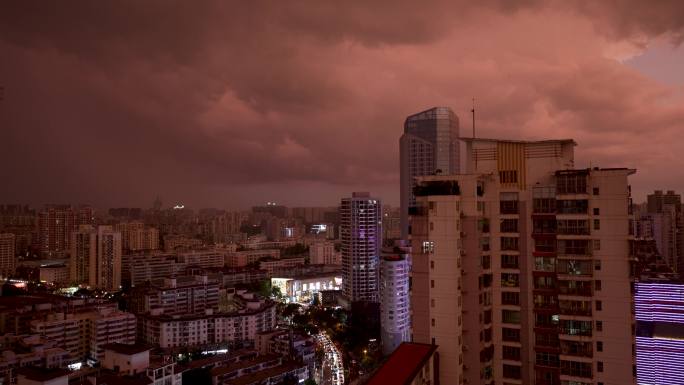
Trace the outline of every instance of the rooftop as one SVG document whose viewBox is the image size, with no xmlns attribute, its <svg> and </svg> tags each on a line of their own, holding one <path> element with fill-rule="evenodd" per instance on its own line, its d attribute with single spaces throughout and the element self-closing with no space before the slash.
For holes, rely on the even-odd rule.
<svg viewBox="0 0 684 385">
<path fill-rule="evenodd" d="M 253 359 L 246 361 L 241 361 L 229 364 L 230 365 L 215 368 L 211 370 L 211 377 L 219 376 L 239 370 L 244 368 L 248 368 L 254 366 L 271 361 L 280 359 L 280 355 L 270 354 L 266 354 L 257 357 Z"/>
<path fill-rule="evenodd" d="M 64 369 L 50 368 L 52 369 L 33 367 L 24 367 L 17 370 L 17 374 L 23 376 L 29 380 L 42 382 L 68 376 L 70 371 Z"/>
<path fill-rule="evenodd" d="M 578 144 L 572 139 L 559 139 L 537 140 L 512 140 L 504 139 L 482 138 L 475 138 L 461 137 L 460 140 L 467 142 L 501 142 L 510 143 L 533 144 L 558 143 L 570 143 L 574 145 Z"/>
<path fill-rule="evenodd" d="M 437 349 L 437 345 L 410 343 L 404 342 L 395 350 L 389 358 L 368 381 L 365 385 L 383 385 L 387 384 L 402 385 L 407 385 L 411 383 L 424 365 Z"/>
<path fill-rule="evenodd" d="M 225 382 L 226 385 L 246 385 L 257 384 L 269 378 L 281 375 L 288 372 L 295 370 L 304 366 L 293 362 L 289 362 L 278 366 L 262 370 Z"/>
<path fill-rule="evenodd" d="M 103 345 L 103 349 L 112 351 L 116 353 L 123 354 L 131 355 L 140 353 L 151 350 L 150 346 L 142 344 L 133 344 L 113 343 Z"/>
</svg>

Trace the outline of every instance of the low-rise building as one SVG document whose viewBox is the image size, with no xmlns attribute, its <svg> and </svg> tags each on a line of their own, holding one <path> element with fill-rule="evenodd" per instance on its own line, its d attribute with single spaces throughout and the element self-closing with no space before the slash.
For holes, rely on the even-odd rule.
<svg viewBox="0 0 684 385">
<path fill-rule="evenodd" d="M 233 268 L 238 267 L 242 267 L 259 262 L 259 260 L 266 258 L 271 258 L 280 259 L 280 249 L 257 249 L 255 250 L 243 250 L 225 254 L 225 266 Z"/>
<path fill-rule="evenodd" d="M 306 302 L 310 301 L 322 290 L 339 290 L 342 285 L 342 277 L 341 272 L 322 273 L 315 273 L 292 276 L 271 278 L 271 285 L 280 289 L 281 293 L 288 302 Z"/>
<path fill-rule="evenodd" d="M 240 308 L 229 313 L 215 313 L 209 309 L 204 315 L 168 315 L 157 312 L 141 315 L 139 328 L 140 338 L 147 343 L 157 344 L 163 349 L 220 344 L 239 345 L 245 343 L 252 343 L 257 333 L 273 329 L 276 324 L 276 306 L 272 301 L 261 299 L 250 293 L 241 290 L 236 296 L 240 303 Z"/>
<path fill-rule="evenodd" d="M 259 262 L 259 267 L 261 270 L 265 270 L 272 275 L 275 271 L 284 269 L 288 269 L 296 267 L 305 264 L 305 257 L 289 257 L 291 258 L 273 259 L 264 259 Z"/>
<path fill-rule="evenodd" d="M 340 265 L 341 265 L 341 253 L 335 250 L 335 245 L 333 241 L 316 241 L 309 246 L 309 259 L 311 264 Z"/>
<path fill-rule="evenodd" d="M 17 369 L 28 366 L 47 368 L 60 368 L 65 366 L 69 360 L 69 353 L 56 345 L 55 341 L 44 339 L 37 335 L 24 335 L 18 336 L 11 334 L 0 336 L 0 347 L 2 350 L 0 357 L 0 383 L 7 384 L 15 384 L 17 381 Z"/>
<path fill-rule="evenodd" d="M 78 312 L 70 312 L 48 313 L 30 322 L 31 332 L 52 341 L 69 352 L 71 363 L 82 362 L 88 359 L 97 362 L 103 358 L 103 346 L 109 343 L 117 342 L 126 343 L 134 343 L 136 334 L 136 319 L 133 314 L 116 310 L 115 306 L 104 305 L 97 308 Z"/>
<path fill-rule="evenodd" d="M 17 385 L 69 385 L 69 371 L 64 369 L 54 368 L 25 367 L 17 370 Z"/>
<path fill-rule="evenodd" d="M 172 315 L 187 315 L 204 314 L 207 310 L 218 311 L 219 283 L 216 279 L 209 279 L 208 275 L 204 274 L 157 279 L 148 283 L 136 286 L 131 293 L 130 302 L 130 310 L 137 314 L 150 313 Z"/>
<path fill-rule="evenodd" d="M 39 266 L 39 278 L 41 282 L 57 285 L 64 285 L 69 283 L 69 268 L 63 264 L 55 265 Z"/>
</svg>

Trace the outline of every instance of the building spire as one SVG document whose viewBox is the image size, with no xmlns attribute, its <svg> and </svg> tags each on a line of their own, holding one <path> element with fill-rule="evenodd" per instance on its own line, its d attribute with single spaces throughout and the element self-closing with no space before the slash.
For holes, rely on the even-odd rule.
<svg viewBox="0 0 684 385">
<path fill-rule="evenodd" d="M 473 140 L 475 137 L 475 98 L 472 98 L 472 107 L 471 111 L 472 115 L 472 129 L 473 135 L 472 133 Z"/>
</svg>

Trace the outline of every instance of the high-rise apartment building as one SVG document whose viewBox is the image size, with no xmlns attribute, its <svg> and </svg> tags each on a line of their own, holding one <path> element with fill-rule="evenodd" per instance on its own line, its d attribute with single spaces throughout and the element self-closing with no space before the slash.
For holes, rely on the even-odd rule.
<svg viewBox="0 0 684 385">
<path fill-rule="evenodd" d="M 9 276 L 13 274 L 15 270 L 15 238 L 14 234 L 8 233 L 0 233 L 0 277 L 5 277 Z"/>
<path fill-rule="evenodd" d="M 670 190 L 665 193 L 661 190 L 657 190 L 647 196 L 647 213 L 641 216 L 640 220 L 649 220 L 652 226 L 652 234 L 657 244 L 659 252 L 663 258 L 676 272 L 680 272 L 684 267 L 684 216 L 682 212 L 681 195 Z"/>
<path fill-rule="evenodd" d="M 311 264 L 316 264 L 337 265 L 341 264 L 339 252 L 335 251 L 335 246 L 333 241 L 323 240 L 325 241 L 319 241 L 312 243 L 309 247 L 309 260 Z"/>
<path fill-rule="evenodd" d="M 409 209 L 415 206 L 415 198 L 413 191 L 416 177 L 438 174 L 447 175 L 458 174 L 460 169 L 459 119 L 449 107 L 435 107 L 410 116 L 405 119 L 404 132 L 400 139 L 400 201 L 401 209 L 400 218 L 402 239 L 406 239 L 409 231 Z"/>
<path fill-rule="evenodd" d="M 415 191 L 418 203 L 412 221 L 412 305 L 413 341 L 438 344 L 440 380 L 445 384 L 531 384 L 544 385 L 635 384 L 635 367 L 632 304 L 630 289 L 632 261 L 631 253 L 630 200 L 628 178 L 635 170 L 620 168 L 574 170 L 573 140 L 556 140 L 532 142 L 474 139 L 465 139 L 467 155 L 465 171 L 462 175 L 422 177 Z"/>
<path fill-rule="evenodd" d="M 640 282 L 635 284 L 636 347 L 637 363 L 637 383 L 652 385 L 676 385 L 684 383 L 684 341 L 681 334 L 684 329 L 684 285 L 666 282 Z"/>
<path fill-rule="evenodd" d="M 71 233 L 77 230 L 78 226 L 83 225 L 92 225 L 94 222 L 94 211 L 92 207 L 86 206 L 75 208 L 69 205 L 47 205 L 39 214 L 38 225 L 39 237 L 41 252 L 45 254 L 59 254 L 64 253 L 70 250 Z"/>
<path fill-rule="evenodd" d="M 143 222 L 133 221 L 135 222 L 124 222 L 113 225 L 115 230 L 121 233 L 122 243 L 122 249 L 128 251 L 140 251 L 157 250 L 159 247 L 159 231 L 155 228 L 146 228 Z"/>
<path fill-rule="evenodd" d="M 18 254 L 25 254 L 35 242 L 37 244 L 38 237 L 36 232 L 37 228 L 36 223 L 37 216 L 35 211 L 27 206 L 17 205 L 0 205 L 0 233 L 11 233 L 15 235 L 15 252 Z"/>
<path fill-rule="evenodd" d="M 381 227 L 382 217 L 381 203 L 379 199 L 371 197 L 369 192 L 354 192 L 351 198 L 343 198 L 340 206 L 341 236 L 342 244 L 341 248 L 343 277 L 343 293 L 351 301 L 378 302 L 378 275 L 380 248 L 382 237 Z"/>
<path fill-rule="evenodd" d="M 119 290 L 121 283 L 122 249 L 121 244 L 121 234 L 113 230 L 111 226 L 100 226 L 96 229 L 89 225 L 81 225 L 78 230 L 71 234 L 70 273 L 70 279 L 73 283 L 86 284 L 90 286 L 112 291 Z"/>
<path fill-rule="evenodd" d="M 401 343 L 410 341 L 410 313 L 409 280 L 411 264 L 409 250 L 397 247 L 383 250 L 380 266 L 380 302 L 381 324 L 381 338 L 383 349 L 383 354 L 390 355 Z"/>
<path fill-rule="evenodd" d="M 121 283 L 122 251 L 122 246 L 121 233 L 114 231 L 112 226 L 98 226 L 97 233 L 97 273 L 96 284 L 99 288 L 111 291 L 116 291 L 120 289 Z"/>
<path fill-rule="evenodd" d="M 98 249 L 97 242 L 97 233 L 93 227 L 89 225 L 80 225 L 78 230 L 71 233 L 70 250 L 70 261 L 69 265 L 70 271 L 70 282 L 77 284 L 87 284 L 93 287 L 97 286 L 97 253 Z"/>
</svg>

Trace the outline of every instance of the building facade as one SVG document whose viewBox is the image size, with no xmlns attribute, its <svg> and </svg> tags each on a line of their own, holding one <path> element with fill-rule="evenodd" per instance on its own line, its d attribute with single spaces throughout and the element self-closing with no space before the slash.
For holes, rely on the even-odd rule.
<svg viewBox="0 0 684 385">
<path fill-rule="evenodd" d="M 111 226 L 98 226 L 97 233 L 97 250 L 96 287 L 110 291 L 116 291 L 120 289 L 121 285 L 122 249 L 121 233 L 114 231 Z"/>
<path fill-rule="evenodd" d="M 407 117 L 404 124 L 404 133 L 400 139 L 400 199 L 401 211 L 400 215 L 401 229 L 401 239 L 407 239 L 409 226 L 409 208 L 415 207 L 415 197 L 412 190 L 415 185 L 415 178 L 421 176 L 434 175 L 437 171 L 443 175 L 459 174 L 460 165 L 459 119 L 449 107 L 435 107 Z"/>
<path fill-rule="evenodd" d="M 645 385 L 672 385 L 684 383 L 684 285 L 675 283 L 640 282 L 635 284 L 636 349 L 637 365 L 637 383 Z"/>
<path fill-rule="evenodd" d="M 550 385 L 635 384 L 632 302 L 630 287 L 632 275 L 629 177 L 635 170 L 623 169 L 573 169 L 573 140 L 529 142 L 476 139 L 467 141 L 466 173 L 456 176 L 423 177 L 415 192 L 418 206 L 412 219 L 413 275 L 412 302 L 414 341 L 437 344 L 440 357 L 441 383 L 524 384 Z"/>
<path fill-rule="evenodd" d="M 7 277 L 14 274 L 16 265 L 15 246 L 15 238 L 14 234 L 8 233 L 0 233 L 0 277 Z"/>
<path fill-rule="evenodd" d="M 91 207 L 85 206 L 74 208 L 69 205 L 48 205 L 39 213 L 38 226 L 40 249 L 43 254 L 49 255 L 54 254 L 58 255 L 68 252 L 70 249 L 71 233 L 77 230 L 78 226 L 83 225 L 92 225 L 94 221 L 94 211 Z"/>
<path fill-rule="evenodd" d="M 341 234 L 342 244 L 341 248 L 343 277 L 343 293 L 350 301 L 357 301 L 378 302 L 378 274 L 380 250 L 382 235 L 381 227 L 382 219 L 382 209 L 380 200 L 373 198 L 368 192 L 354 192 L 351 198 L 343 198 L 340 206 Z"/>
<path fill-rule="evenodd" d="M 398 248 L 382 255 L 380 267 L 380 301 L 381 323 L 381 339 L 383 347 L 383 354 L 390 355 L 401 343 L 410 341 L 410 333 L 411 329 L 410 318 L 409 279 L 411 265 L 410 254 Z"/>
<path fill-rule="evenodd" d="M 97 238 L 97 233 L 93 227 L 89 225 L 82 225 L 75 231 L 71 233 L 70 250 L 70 261 L 69 265 L 71 282 L 77 284 L 86 284 L 93 287 L 97 286 L 97 253 L 98 249 Z"/>
</svg>

